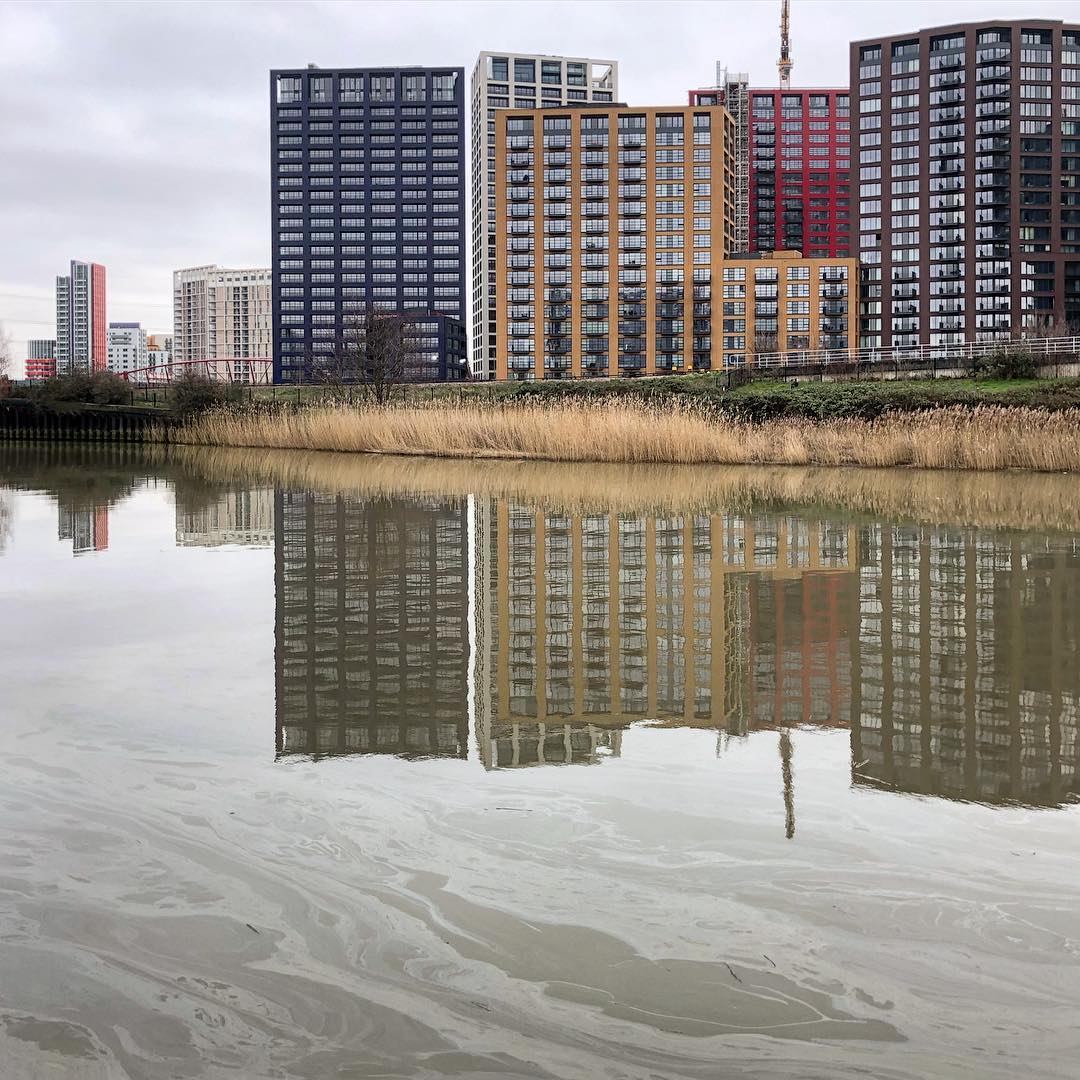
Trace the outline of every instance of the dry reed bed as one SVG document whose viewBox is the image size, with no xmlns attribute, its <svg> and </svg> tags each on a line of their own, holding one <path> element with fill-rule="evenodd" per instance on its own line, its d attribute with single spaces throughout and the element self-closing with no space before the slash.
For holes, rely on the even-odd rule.
<svg viewBox="0 0 1080 1080">
<path fill-rule="evenodd" d="M 1060 471 L 1080 469 L 1080 409 L 1056 413 L 986 406 L 973 409 L 948 408 L 872 420 L 782 421 L 750 424 L 711 418 L 693 407 L 661 408 L 625 403 L 558 403 L 495 408 L 477 405 L 406 406 L 394 408 L 316 406 L 291 413 L 221 411 L 208 414 L 173 434 L 174 441 L 196 445 L 316 450 L 447 457 L 497 457 L 556 461 L 624 463 L 854 465 L 872 467 L 911 466 L 936 469 L 1014 469 Z"/>
<path fill-rule="evenodd" d="M 212 483 L 280 486 L 285 489 L 332 491 L 367 499 L 407 494 L 459 499 L 469 495 L 513 500 L 556 512 L 650 514 L 731 512 L 746 513 L 795 508 L 822 516 L 866 515 L 874 518 L 993 528 L 1080 531 L 1080 501 L 1075 497 L 1076 479 L 1070 475 L 940 471 L 772 466 L 579 465 L 532 461 L 472 460 L 176 446 L 161 449 L 162 454 Z"/>
</svg>

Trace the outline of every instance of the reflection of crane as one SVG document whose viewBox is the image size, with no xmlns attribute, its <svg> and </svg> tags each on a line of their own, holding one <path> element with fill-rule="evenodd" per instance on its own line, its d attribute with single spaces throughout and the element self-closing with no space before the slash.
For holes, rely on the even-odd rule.
<svg viewBox="0 0 1080 1080">
<path fill-rule="evenodd" d="M 787 839 L 793 839 L 795 832 L 795 815 L 792 760 L 793 754 L 793 746 L 789 727 L 781 727 L 779 746 L 781 760 L 785 811 L 785 834 Z"/>
<path fill-rule="evenodd" d="M 789 0 L 782 0 L 780 29 L 781 33 L 781 44 L 780 57 L 777 64 L 780 80 L 780 87 L 787 90 L 790 86 L 791 71 L 793 66 L 790 53 Z"/>
</svg>

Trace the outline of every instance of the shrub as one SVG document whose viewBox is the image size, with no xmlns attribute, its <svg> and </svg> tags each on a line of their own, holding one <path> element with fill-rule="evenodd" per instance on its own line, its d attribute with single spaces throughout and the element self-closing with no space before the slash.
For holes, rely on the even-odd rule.
<svg viewBox="0 0 1080 1080">
<path fill-rule="evenodd" d="M 131 399 L 132 388 L 128 382 L 116 374 L 106 371 L 98 371 L 93 373 L 78 372 L 53 377 L 33 387 L 31 391 L 32 397 L 43 402 L 74 402 L 118 405 L 128 403 Z"/>
<path fill-rule="evenodd" d="M 182 419 L 187 420 L 218 406 L 224 405 L 229 399 L 228 388 L 223 384 L 211 381 L 206 375 L 188 367 L 172 382 L 170 395 L 172 411 Z"/>
<path fill-rule="evenodd" d="M 994 350 L 988 358 L 986 369 L 992 377 L 1000 379 L 1032 379 L 1036 377 L 1037 371 L 1036 358 L 1028 345 L 1021 343 L 1014 343 Z"/>
</svg>

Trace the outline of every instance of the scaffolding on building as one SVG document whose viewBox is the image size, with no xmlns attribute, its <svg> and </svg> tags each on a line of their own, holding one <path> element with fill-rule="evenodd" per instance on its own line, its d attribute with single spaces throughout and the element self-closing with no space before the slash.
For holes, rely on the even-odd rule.
<svg viewBox="0 0 1080 1080">
<path fill-rule="evenodd" d="M 718 62 L 716 73 L 716 84 L 723 94 L 722 100 L 732 118 L 735 133 L 734 162 L 734 184 L 735 218 L 734 253 L 749 252 L 750 221 L 749 174 L 750 144 L 749 105 L 749 74 L 745 72 L 730 72 Z"/>
</svg>

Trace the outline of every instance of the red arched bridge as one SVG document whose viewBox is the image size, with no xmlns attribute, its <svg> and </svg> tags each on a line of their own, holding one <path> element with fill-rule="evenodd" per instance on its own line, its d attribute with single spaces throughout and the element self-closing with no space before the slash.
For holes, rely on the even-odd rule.
<svg viewBox="0 0 1080 1080">
<path fill-rule="evenodd" d="M 143 385 L 169 385 L 184 372 L 190 371 L 213 382 L 241 383 L 247 385 L 268 385 L 272 383 L 273 361 L 268 357 L 227 357 L 199 360 L 177 360 L 147 366 L 119 373 L 126 380 Z"/>
</svg>

